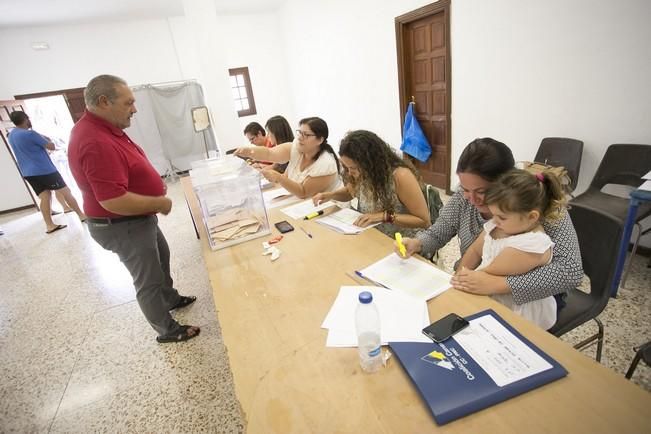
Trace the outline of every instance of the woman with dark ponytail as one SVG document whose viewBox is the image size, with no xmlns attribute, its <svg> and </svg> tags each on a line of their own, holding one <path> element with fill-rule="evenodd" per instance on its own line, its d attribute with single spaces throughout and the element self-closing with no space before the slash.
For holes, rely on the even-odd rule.
<svg viewBox="0 0 651 434">
<path fill-rule="evenodd" d="M 487 137 L 475 139 L 467 145 L 459 158 L 456 172 L 459 179 L 459 187 L 440 211 L 438 218 L 429 229 L 420 232 L 413 238 L 402 238 L 408 256 L 417 253 L 431 254 L 447 244 L 453 237 L 458 236 L 460 252 L 462 257 L 480 234 L 486 222 L 495 217 L 485 201 L 492 186 L 500 177 L 514 168 L 515 163 L 512 151 L 502 142 Z M 550 262 L 524 273 L 502 276 L 492 275 L 481 270 L 458 269 L 451 282 L 454 288 L 480 295 L 491 294 L 511 294 L 514 304 L 518 305 L 554 296 L 559 309 L 565 304 L 562 294 L 581 283 L 583 272 L 581 258 L 577 236 L 567 211 L 555 205 L 551 208 L 559 209 L 558 218 L 545 218 L 540 221 L 545 232 L 555 245 Z"/>
<path fill-rule="evenodd" d="M 261 170 L 262 175 L 269 181 L 279 184 L 293 194 L 302 199 L 311 197 L 318 193 L 335 190 L 341 186 L 340 171 L 340 163 L 334 151 L 327 141 L 329 131 L 325 121 L 317 117 L 311 117 L 300 120 L 297 132 L 297 139 L 292 142 L 284 143 L 272 148 L 252 147 L 240 148 L 235 151 L 235 155 L 279 163 L 289 162 L 284 174 L 269 168 Z"/>
</svg>

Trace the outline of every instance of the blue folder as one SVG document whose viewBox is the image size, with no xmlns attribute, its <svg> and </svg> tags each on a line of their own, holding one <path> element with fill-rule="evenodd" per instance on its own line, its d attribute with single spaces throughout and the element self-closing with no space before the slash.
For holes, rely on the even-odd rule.
<svg viewBox="0 0 651 434">
<path fill-rule="evenodd" d="M 498 386 L 488 375 L 462 348 L 452 337 L 441 344 L 434 343 L 402 342 L 390 342 L 389 345 L 416 387 L 432 413 L 437 424 L 441 425 L 491 406 L 563 377 L 568 373 L 565 368 L 525 338 L 493 311 L 489 309 L 470 316 L 465 319 L 471 320 L 485 315 L 491 315 L 516 336 L 550 364 L 551 368 L 502 387 Z M 433 351 L 438 351 L 442 353 L 438 361 L 427 356 Z"/>
</svg>

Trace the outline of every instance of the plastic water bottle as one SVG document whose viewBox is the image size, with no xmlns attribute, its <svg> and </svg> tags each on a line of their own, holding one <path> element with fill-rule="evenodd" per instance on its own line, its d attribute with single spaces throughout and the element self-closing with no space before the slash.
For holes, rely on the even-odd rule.
<svg viewBox="0 0 651 434">
<path fill-rule="evenodd" d="M 355 316 L 356 328 L 358 339 L 358 349 L 361 367 L 363 371 L 371 373 L 378 371 L 382 364 L 380 328 L 380 320 L 379 313 L 376 306 L 373 302 L 372 292 L 364 291 L 360 293 L 358 298 L 360 303 L 356 309 Z"/>
</svg>

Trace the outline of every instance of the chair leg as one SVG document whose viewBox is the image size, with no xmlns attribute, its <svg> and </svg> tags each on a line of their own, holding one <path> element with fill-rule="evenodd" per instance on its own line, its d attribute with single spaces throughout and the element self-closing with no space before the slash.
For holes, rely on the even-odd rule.
<svg viewBox="0 0 651 434">
<path fill-rule="evenodd" d="M 597 342 L 598 342 L 597 346 L 596 359 L 597 362 L 601 362 L 601 358 L 603 346 L 604 336 L 604 328 L 602 323 L 598 318 L 594 318 L 598 325 L 598 335 Z"/>
<path fill-rule="evenodd" d="M 621 288 L 625 288 L 625 284 L 629 273 L 632 266 L 633 259 L 636 253 L 637 249 L 642 233 L 642 228 L 640 223 L 636 223 L 635 226 L 637 229 L 637 236 L 635 240 L 631 254 L 629 258 L 628 264 L 626 266 L 625 271 L 620 284 Z"/>
<path fill-rule="evenodd" d="M 641 354 L 642 352 L 640 349 L 636 354 L 626 374 L 625 373 L 625 378 L 630 380 L 641 358 Z"/>
<path fill-rule="evenodd" d="M 580 350 L 590 344 L 596 340 L 597 344 L 596 361 L 600 363 L 602 354 L 604 335 L 604 328 L 602 322 L 597 318 L 592 318 L 597 322 L 598 328 L 598 332 L 575 345 L 574 346 L 575 349 Z"/>
</svg>

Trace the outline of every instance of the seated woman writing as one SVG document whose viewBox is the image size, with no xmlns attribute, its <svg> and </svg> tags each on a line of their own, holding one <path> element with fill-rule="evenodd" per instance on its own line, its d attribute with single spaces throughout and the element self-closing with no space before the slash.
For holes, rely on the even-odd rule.
<svg viewBox="0 0 651 434">
<path fill-rule="evenodd" d="M 333 192 L 319 193 L 313 197 L 315 204 L 324 201 L 333 200 L 345 202 L 358 198 L 358 211 L 363 213 L 354 224 L 363 227 L 376 223 L 382 223 L 376 228 L 393 238 L 395 232 L 400 232 L 406 236 L 412 236 L 421 228 L 430 227 L 430 216 L 426 201 L 421 188 L 418 173 L 411 163 L 398 157 L 388 144 L 375 134 L 369 131 L 359 130 L 350 132 L 341 141 L 339 153 L 344 170 L 343 177 L 345 186 Z"/>
<path fill-rule="evenodd" d="M 407 256 L 417 253 L 428 255 L 446 245 L 454 236 L 458 236 L 460 252 L 462 256 L 480 234 L 485 223 L 494 217 L 485 202 L 486 193 L 500 176 L 514 168 L 514 159 L 511 151 L 506 145 L 491 138 L 479 138 L 470 143 L 464 150 L 459 159 L 456 171 L 460 181 L 460 187 L 450 198 L 441 210 L 437 221 L 428 229 L 417 234 L 415 238 L 402 239 L 407 251 Z M 526 273 L 503 276 L 494 275 L 478 270 L 459 269 L 451 282 L 455 288 L 478 294 L 510 293 L 516 305 L 555 296 L 558 308 L 562 307 L 564 301 L 560 295 L 579 284 L 583 277 L 583 271 L 577 236 L 568 213 L 563 209 L 558 219 L 541 221 L 546 233 L 555 244 L 551 261 Z"/>
<path fill-rule="evenodd" d="M 266 168 L 261 170 L 262 175 L 271 182 L 277 183 L 296 196 L 303 199 L 311 197 L 320 192 L 336 190 L 341 184 L 339 160 L 331 146 L 327 143 L 328 129 L 326 122 L 317 117 L 301 119 L 297 133 L 297 140 L 279 145 L 272 148 L 252 147 L 239 148 L 235 151 L 235 155 L 260 160 L 282 163 L 289 162 L 284 175 L 272 168 Z"/>
<path fill-rule="evenodd" d="M 490 275 L 499 276 L 520 275 L 551 262 L 554 244 L 543 228 L 541 221 L 554 221 L 561 217 L 565 211 L 566 198 L 561 182 L 554 174 L 547 172 L 535 175 L 523 170 L 514 169 L 501 176 L 487 191 L 484 201 L 493 217 L 483 225 L 483 230 L 467 250 L 459 263 L 458 270 L 480 270 Z M 553 295 L 521 304 L 516 304 L 511 293 L 496 291 L 483 292 L 545 330 L 555 325 L 557 314 L 556 304 Z M 474 291 L 458 284 L 457 289 L 473 293 Z"/>
</svg>

